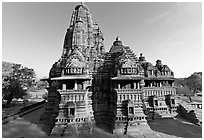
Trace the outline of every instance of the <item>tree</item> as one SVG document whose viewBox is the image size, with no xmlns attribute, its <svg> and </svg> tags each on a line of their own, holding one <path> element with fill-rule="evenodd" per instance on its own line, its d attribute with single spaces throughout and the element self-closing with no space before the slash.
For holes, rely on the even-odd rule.
<svg viewBox="0 0 204 140">
<path fill-rule="evenodd" d="M 177 88 L 177 93 L 180 94 L 181 94 L 189 96 L 193 95 L 196 91 L 202 91 L 202 72 L 196 72 L 194 73 L 190 76 L 188 78 L 184 78 L 176 79 L 175 81 L 175 85 Z"/>
<path fill-rule="evenodd" d="M 24 67 L 19 64 L 15 64 L 13 67 L 14 71 L 13 69 L 12 77 L 15 79 L 18 79 L 21 84 L 22 87 L 30 87 L 34 84 L 35 80 L 35 71 L 31 68 Z"/>
<path fill-rule="evenodd" d="M 195 73 L 193 74 L 189 77 L 186 79 L 186 84 L 189 88 L 191 90 L 195 93 L 197 90 L 200 90 L 201 92 L 202 88 L 202 75 L 198 74 L 199 73 Z"/>
<path fill-rule="evenodd" d="M 2 61 L 2 98 L 6 99 L 8 104 L 10 104 L 13 98 L 22 98 L 26 93 L 24 89 L 25 88 L 27 88 L 33 86 L 33 81 L 35 77 L 35 73 L 34 70 L 23 66 L 20 64 L 16 64 Z"/>
<path fill-rule="evenodd" d="M 39 81 L 41 80 L 37 81 L 37 86 L 36 84 L 37 88 L 38 89 L 40 90 L 41 89 L 46 89 L 49 85 L 47 81 Z"/>
<path fill-rule="evenodd" d="M 6 90 L 7 90 L 4 98 L 7 100 L 7 104 L 10 104 L 13 98 L 20 98 L 24 96 L 25 94 L 26 96 L 26 92 L 25 91 L 20 84 L 20 82 L 16 79 L 12 79 L 11 78 L 10 83 Z"/>
<path fill-rule="evenodd" d="M 176 90 L 177 94 L 180 95 L 190 96 L 193 95 L 192 91 L 190 90 L 188 86 L 183 86 L 185 87 L 177 87 Z"/>
</svg>

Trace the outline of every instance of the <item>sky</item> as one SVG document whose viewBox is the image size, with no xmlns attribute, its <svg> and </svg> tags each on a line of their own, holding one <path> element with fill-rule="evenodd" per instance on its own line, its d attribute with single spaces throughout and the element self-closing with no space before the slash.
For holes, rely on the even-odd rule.
<svg viewBox="0 0 204 140">
<path fill-rule="evenodd" d="M 101 30 L 104 36 L 104 45 L 107 52 L 110 48 L 115 40 L 116 36 L 119 36 L 124 46 L 129 46 L 138 57 L 141 52 L 146 57 L 146 61 L 150 62 L 154 65 L 156 64 L 156 60 L 160 59 L 164 65 L 168 65 L 173 72 L 176 78 L 182 78 L 190 76 L 192 73 L 202 71 L 202 2 L 167 2 L 163 3 L 159 2 L 90 2 L 86 2 L 91 14 L 94 22 L 98 21 Z M 27 3 L 18 2 L 16 3 L 8 3 L 4 2 L 2 5 L 2 60 L 21 64 L 34 69 L 38 78 L 47 77 L 53 64 L 61 57 L 65 33 L 70 23 L 72 13 L 75 7 L 79 2 L 75 3 L 69 2 L 63 2 Z"/>
</svg>

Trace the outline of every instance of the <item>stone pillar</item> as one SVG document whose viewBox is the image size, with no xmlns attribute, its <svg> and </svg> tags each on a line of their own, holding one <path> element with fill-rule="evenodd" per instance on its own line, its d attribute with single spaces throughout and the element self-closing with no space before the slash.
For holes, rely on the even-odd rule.
<svg viewBox="0 0 204 140">
<path fill-rule="evenodd" d="M 171 86 L 174 87 L 174 82 L 172 82 Z"/>
<path fill-rule="evenodd" d="M 162 83 L 160 82 L 159 81 L 160 87 L 162 87 Z"/>
<path fill-rule="evenodd" d="M 87 89 L 86 88 L 86 81 L 84 81 L 82 85 L 83 86 L 83 90 Z"/>
<path fill-rule="evenodd" d="M 134 89 L 138 88 L 137 87 L 137 86 L 136 82 L 132 83 L 134 84 Z"/>
<path fill-rule="evenodd" d="M 63 103 L 65 101 L 64 98 L 66 96 L 62 95 L 61 94 L 61 99 L 60 103 Z"/>
<path fill-rule="evenodd" d="M 77 81 L 75 79 L 75 83 L 74 90 L 77 90 Z"/>
<path fill-rule="evenodd" d="M 150 87 L 152 87 L 152 82 L 150 82 Z"/>
<path fill-rule="evenodd" d="M 79 97 L 80 99 L 79 95 L 75 95 L 77 96 L 76 101 L 79 101 L 80 100 Z"/>
<path fill-rule="evenodd" d="M 140 85 L 138 81 L 137 85 L 137 89 L 139 89 Z"/>
<path fill-rule="evenodd" d="M 63 69 L 61 75 L 62 77 L 64 75 L 65 71 L 65 69 Z"/>
<path fill-rule="evenodd" d="M 66 84 L 62 84 L 62 90 L 66 90 Z"/>
<path fill-rule="evenodd" d="M 118 85 L 118 89 L 121 89 L 120 84 L 119 82 Z"/>
<path fill-rule="evenodd" d="M 71 109 L 67 108 L 67 113 L 68 117 L 70 114 L 70 110 Z"/>
</svg>

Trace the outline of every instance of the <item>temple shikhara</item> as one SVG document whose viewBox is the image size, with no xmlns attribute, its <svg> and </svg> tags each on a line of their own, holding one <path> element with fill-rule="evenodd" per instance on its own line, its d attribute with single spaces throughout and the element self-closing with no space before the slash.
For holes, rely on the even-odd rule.
<svg viewBox="0 0 204 140">
<path fill-rule="evenodd" d="M 160 118 L 173 118 L 176 114 L 176 104 L 175 97 L 176 91 L 174 87 L 174 74 L 168 66 L 163 64 L 161 60 L 157 60 L 154 65 L 146 60 L 143 54 L 141 53 L 137 56 L 131 49 L 131 47 L 124 45 L 119 37 L 116 38 L 108 52 L 106 51 L 103 43 L 104 37 L 102 32 L 99 27 L 99 23 L 93 22 L 90 11 L 86 5 L 82 3 L 75 7 L 71 17 L 70 25 L 67 30 L 64 40 L 62 54 L 58 61 L 54 63 L 50 71 L 47 81 L 49 82 L 48 97 L 48 103 L 46 108 L 47 118 L 51 116 L 55 118 L 55 120 L 49 122 L 54 124 L 50 134 L 54 135 L 63 133 L 63 135 L 70 135 L 84 133 L 92 133 L 92 129 L 94 126 L 99 127 L 113 134 L 132 134 L 139 127 L 148 127 L 147 121 Z"/>
</svg>

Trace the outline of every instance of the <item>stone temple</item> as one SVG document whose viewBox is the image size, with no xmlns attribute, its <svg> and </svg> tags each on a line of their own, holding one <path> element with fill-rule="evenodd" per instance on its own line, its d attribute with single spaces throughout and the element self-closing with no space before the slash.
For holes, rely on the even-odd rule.
<svg viewBox="0 0 204 140">
<path fill-rule="evenodd" d="M 45 80 L 49 81 L 48 97 L 48 101 L 46 109 L 46 114 L 45 118 L 53 117 L 56 118 L 48 123 L 53 123 L 53 127 L 51 131 L 52 136 L 58 133 L 64 133 L 64 135 L 70 135 L 82 133 L 92 133 L 92 127 L 95 126 L 99 127 L 113 134 L 131 134 L 138 127 L 148 125 L 146 121 L 159 118 L 165 118 L 173 117 L 177 114 L 176 109 L 175 97 L 176 91 L 174 87 L 174 74 L 167 65 L 163 65 L 161 60 L 157 60 L 155 66 L 146 60 L 142 53 L 137 57 L 130 47 L 123 44 L 118 36 L 108 52 L 106 52 L 103 44 L 104 38 L 97 22 L 93 22 L 89 9 L 85 4 L 82 3 L 76 6 L 71 17 L 71 21 L 65 36 L 62 54 L 59 60 L 53 64 L 49 74 L 49 78 Z"/>
</svg>

